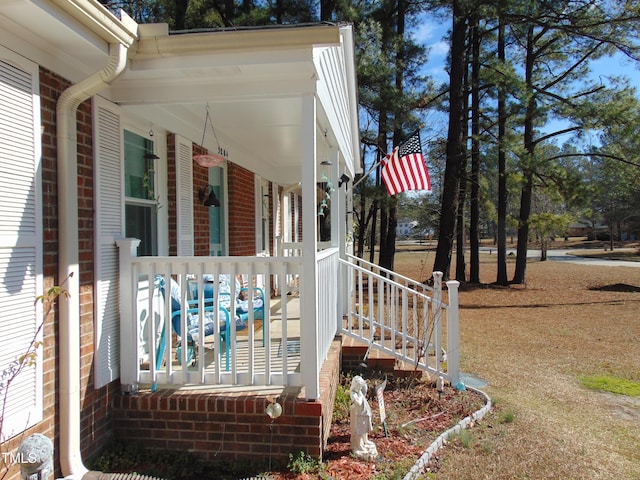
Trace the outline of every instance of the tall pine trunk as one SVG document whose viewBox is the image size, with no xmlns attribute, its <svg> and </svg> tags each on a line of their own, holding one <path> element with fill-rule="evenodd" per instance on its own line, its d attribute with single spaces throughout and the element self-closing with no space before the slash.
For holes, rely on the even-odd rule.
<svg viewBox="0 0 640 480">
<path fill-rule="evenodd" d="M 523 161 L 523 184 L 521 194 L 517 241 L 517 255 L 513 283 L 520 284 L 526 283 L 526 273 L 529 227 L 529 219 L 531 210 L 533 191 L 534 157 L 535 143 L 533 139 L 534 131 L 534 118 L 536 107 L 536 102 L 533 90 L 534 40 L 534 33 L 533 26 L 529 26 L 527 33 L 527 50 L 525 64 L 525 82 L 528 95 L 525 113 L 523 138 L 525 150 L 525 157 Z"/>
<path fill-rule="evenodd" d="M 474 283 L 480 283 L 479 234 L 480 209 L 479 204 L 480 189 L 479 184 L 480 156 L 480 80 L 479 76 L 480 70 L 480 46 L 479 15 L 475 11 L 470 18 L 472 59 L 471 72 L 471 130 L 472 138 L 471 142 L 470 215 L 469 241 L 470 245 L 470 273 L 469 282 Z"/>
<path fill-rule="evenodd" d="M 465 111 L 464 72 L 466 68 L 465 61 L 466 33 L 467 29 L 466 16 L 462 8 L 463 0 L 453 0 L 453 22 L 451 40 L 451 65 L 449 97 L 450 99 L 448 137 L 446 147 L 446 164 L 443 184 L 442 203 L 439 227 L 439 234 L 433 270 L 443 272 L 445 280 L 449 278 L 453 243 L 454 239 L 459 186 L 462 161 L 465 155 L 463 130 L 466 126 L 464 115 Z"/>
<path fill-rule="evenodd" d="M 381 245 L 379 261 L 379 266 L 393 271 L 396 245 L 395 246 L 397 231 L 397 197 L 393 196 L 387 201 L 387 207 L 384 237 L 384 249 L 382 246 L 382 230 L 381 233 Z M 401 96 L 404 91 L 404 47 L 405 25 L 405 0 L 398 0 L 397 5 L 397 25 L 396 32 L 399 42 L 396 53 L 395 83 L 397 95 Z M 395 112 L 394 144 L 399 145 L 402 140 L 402 128 L 403 112 Z"/>
<path fill-rule="evenodd" d="M 497 277 L 496 281 L 498 285 L 508 286 L 506 254 L 506 229 L 507 207 L 506 158 L 506 86 L 505 81 L 498 82 L 498 209 L 498 223 L 496 235 L 497 239 Z M 498 56 L 501 66 L 506 60 L 505 45 L 504 1 L 500 1 L 500 13 L 498 37 Z"/>
</svg>

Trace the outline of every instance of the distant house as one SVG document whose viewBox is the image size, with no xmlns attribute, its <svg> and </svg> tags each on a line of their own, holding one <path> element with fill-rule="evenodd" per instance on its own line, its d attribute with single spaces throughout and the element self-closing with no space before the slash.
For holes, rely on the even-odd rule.
<svg viewBox="0 0 640 480">
<path fill-rule="evenodd" d="M 396 230 L 398 237 L 408 237 L 415 234 L 415 228 L 419 223 L 415 220 L 403 219 L 399 219 L 398 221 Z"/>
<path fill-rule="evenodd" d="M 592 222 L 587 220 L 583 220 L 573 223 L 568 226 L 568 236 L 573 237 L 577 237 L 586 236 L 592 232 L 593 230 L 592 226 Z"/>
</svg>

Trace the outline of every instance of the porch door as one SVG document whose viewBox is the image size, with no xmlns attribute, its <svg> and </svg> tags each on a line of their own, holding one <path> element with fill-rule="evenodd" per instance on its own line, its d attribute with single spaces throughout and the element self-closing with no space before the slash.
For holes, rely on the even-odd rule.
<svg viewBox="0 0 640 480">
<path fill-rule="evenodd" d="M 210 230 L 209 234 L 210 242 L 210 247 L 209 256 L 224 256 L 228 255 L 227 217 L 227 210 L 228 200 L 226 194 L 226 166 L 209 167 L 209 183 L 212 187 L 217 199 L 220 201 L 220 206 L 209 208 L 209 220 Z"/>
<path fill-rule="evenodd" d="M 2 207 L 0 218 L 0 372 L 3 378 L 0 390 L 2 404 L 2 426 L 0 433 L 0 443 L 36 424 L 43 419 L 42 347 L 37 347 L 42 340 L 42 326 L 43 320 L 42 303 L 35 300 L 43 293 L 43 257 L 42 207 L 39 80 L 38 66 L 0 47 L 0 177 L 0 200 Z M 18 375 L 12 373 L 19 364 L 18 358 L 31 349 L 35 353 L 34 364 L 25 366 Z"/>
</svg>

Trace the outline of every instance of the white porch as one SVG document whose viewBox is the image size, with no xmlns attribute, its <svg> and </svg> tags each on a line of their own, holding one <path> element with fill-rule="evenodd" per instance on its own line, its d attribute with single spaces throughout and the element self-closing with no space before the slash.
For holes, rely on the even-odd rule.
<svg viewBox="0 0 640 480">
<path fill-rule="evenodd" d="M 320 397 L 319 374 L 335 336 L 340 333 L 367 342 L 370 346 L 410 365 L 456 382 L 459 377 L 459 351 L 457 293 L 457 282 L 448 282 L 449 302 L 443 302 L 439 274 L 433 289 L 391 272 L 381 272 L 379 268 L 349 255 L 340 260 L 338 248 L 330 248 L 317 252 L 315 268 L 318 280 L 312 290 L 306 289 L 302 257 L 134 257 L 136 240 L 119 241 L 120 250 L 121 348 L 121 381 L 126 390 L 135 391 L 138 384 L 162 385 L 271 386 L 298 387 L 303 398 L 316 399 Z M 265 291 L 264 312 L 248 308 L 246 326 L 240 327 L 231 320 L 229 331 L 223 338 L 223 319 L 215 314 L 211 336 L 195 335 L 191 344 L 184 348 L 184 335 L 180 339 L 171 320 L 171 304 L 166 288 L 163 292 L 157 278 L 174 279 L 180 287 L 180 298 L 186 303 L 194 286 L 202 293 L 206 274 L 212 276 L 216 286 L 221 278 L 243 278 L 247 292 Z M 205 332 L 205 317 L 198 313 L 207 310 L 207 302 L 202 294 L 192 304 L 197 311 L 197 332 Z M 273 285 L 287 286 L 287 277 L 302 287 L 299 294 L 283 287 L 271 295 Z M 210 310 L 218 312 L 223 296 L 214 294 Z M 178 331 L 187 331 L 187 315 L 180 315 Z M 237 295 L 236 287 L 231 287 L 231 298 Z M 256 295 L 252 293 L 248 299 L 251 306 Z M 172 335 L 162 335 L 163 329 Z"/>
</svg>

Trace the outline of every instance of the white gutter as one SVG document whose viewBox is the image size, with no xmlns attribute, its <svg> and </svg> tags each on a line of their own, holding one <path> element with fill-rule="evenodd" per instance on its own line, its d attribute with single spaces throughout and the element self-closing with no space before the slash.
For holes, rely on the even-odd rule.
<svg viewBox="0 0 640 480">
<path fill-rule="evenodd" d="M 76 119 L 78 106 L 87 99 L 104 89 L 125 70 L 127 63 L 127 51 L 135 39 L 135 33 L 130 33 L 126 43 L 113 41 L 118 35 L 103 36 L 109 43 L 109 62 L 103 69 L 66 89 L 59 98 L 57 105 L 57 154 L 58 176 L 59 246 L 59 281 L 69 278 L 66 285 L 69 297 L 59 296 L 60 369 L 60 461 L 63 474 L 69 479 L 79 479 L 89 471 L 83 463 L 81 455 L 80 420 L 81 405 L 80 390 L 80 316 L 78 204 L 77 134 Z M 85 8 L 82 12 L 95 12 L 102 30 L 122 33 L 123 25 L 132 26 L 136 23 L 127 16 L 122 23 L 115 16 L 105 15 L 106 9 Z M 76 0 L 64 5 L 76 12 L 78 5 L 93 7 L 96 3 L 91 0 L 87 2 Z"/>
<path fill-rule="evenodd" d="M 141 36 L 136 49 L 136 60 L 153 59 L 167 55 L 187 55 L 219 53 L 236 53 L 244 51 L 277 50 L 308 49 L 309 45 L 340 45 L 340 29 L 333 25 L 319 25 L 299 27 L 247 29 L 232 31 L 224 31 L 168 35 L 168 26 L 164 24 L 153 24 L 151 25 L 141 25 Z"/>
</svg>

